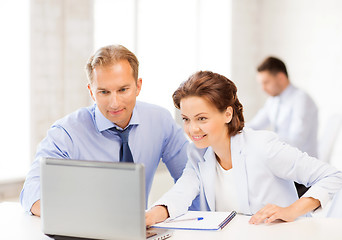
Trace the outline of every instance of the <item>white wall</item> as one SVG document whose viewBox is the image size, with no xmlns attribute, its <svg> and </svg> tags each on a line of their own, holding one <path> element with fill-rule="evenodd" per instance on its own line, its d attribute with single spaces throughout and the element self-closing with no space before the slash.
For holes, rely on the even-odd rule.
<svg viewBox="0 0 342 240">
<path fill-rule="evenodd" d="M 336 0 L 317 1 L 307 0 L 283 0 L 279 1 L 266 0 L 262 0 L 260 6 L 259 14 L 260 20 L 260 47 L 259 60 L 270 54 L 275 55 L 283 59 L 287 65 L 291 81 L 296 85 L 306 90 L 314 99 L 319 106 L 321 122 L 324 123 L 329 116 L 336 112 L 342 113 L 342 97 L 340 93 L 342 86 L 341 67 L 342 69 L 342 1 Z"/>
<path fill-rule="evenodd" d="M 31 158 L 33 159 L 38 143 L 46 136 L 46 132 L 52 124 L 58 119 L 80 107 L 89 106 L 90 98 L 87 89 L 87 80 L 85 72 L 85 66 L 86 62 L 93 50 L 93 0 L 75 0 L 71 1 L 65 0 L 31 0 L 31 67 L 31 74 L 30 78 L 31 94 Z"/>
<path fill-rule="evenodd" d="M 231 13 L 232 17 L 231 48 L 231 76 L 227 76 L 237 85 L 238 91 L 238 96 L 240 101 L 244 107 L 244 116 L 247 121 L 252 118 L 263 104 L 266 98 L 255 80 L 256 70 L 256 66 L 259 59 L 259 49 L 261 39 L 260 36 L 260 24 L 259 22 L 260 0 L 232 0 L 232 6 Z"/>
<path fill-rule="evenodd" d="M 342 84 L 340 73 L 342 65 L 342 19 L 340 15 L 342 11 L 342 2 L 337 0 L 329 0 L 323 1 L 313 0 L 232 0 L 231 73 L 230 78 L 238 85 L 238 95 L 244 107 L 245 121 L 250 120 L 264 103 L 267 97 L 261 90 L 255 80 L 256 68 L 265 57 L 272 55 L 280 58 L 286 63 L 291 80 L 294 84 L 308 92 L 316 102 L 319 108 L 320 127 L 319 131 L 320 137 L 325 132 L 330 116 L 337 114 L 342 114 L 342 98 L 340 91 Z M 337 138 L 335 150 L 332 153 L 332 164 L 342 170 L 342 150 L 338 147 L 342 145 L 342 136 Z"/>
<path fill-rule="evenodd" d="M 259 19 L 259 43 L 258 62 L 268 55 L 276 55 L 285 61 L 289 72 L 290 80 L 296 85 L 307 91 L 313 98 L 319 107 L 320 129 L 320 134 L 322 134 L 330 117 L 337 113 L 342 115 L 342 96 L 340 92 L 342 88 L 342 79 L 341 75 L 342 61 L 342 1 L 336 0 L 316 1 L 308 0 L 280 0 L 276 1 L 270 0 L 260 0 L 258 17 Z M 341 153 L 336 155 L 337 147 L 331 163 L 342 170 L 342 161 L 337 159 L 342 157 Z M 335 146 L 342 146 L 342 141 L 338 140 Z"/>
</svg>

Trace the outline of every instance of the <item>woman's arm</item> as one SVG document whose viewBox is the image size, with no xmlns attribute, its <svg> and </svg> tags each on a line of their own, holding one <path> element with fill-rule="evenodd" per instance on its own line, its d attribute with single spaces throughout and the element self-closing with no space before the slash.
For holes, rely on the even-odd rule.
<svg viewBox="0 0 342 240">
<path fill-rule="evenodd" d="M 150 226 L 163 221 L 169 217 L 169 214 L 166 206 L 165 206 L 157 205 L 159 206 L 155 206 L 148 211 L 146 212 L 145 217 L 146 226 Z"/>
<path fill-rule="evenodd" d="M 287 207 L 280 207 L 273 204 L 269 204 L 264 207 L 251 217 L 249 223 L 253 224 L 266 223 L 270 223 L 276 220 L 281 220 L 289 222 L 294 221 L 298 217 L 319 207 L 320 205 L 320 201 L 311 197 L 304 197 L 299 199 L 289 206 Z"/>
</svg>

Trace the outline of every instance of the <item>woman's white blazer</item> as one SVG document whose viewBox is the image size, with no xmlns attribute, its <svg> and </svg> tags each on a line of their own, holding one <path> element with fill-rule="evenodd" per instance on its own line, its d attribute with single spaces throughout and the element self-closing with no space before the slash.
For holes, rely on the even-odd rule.
<svg viewBox="0 0 342 240">
<path fill-rule="evenodd" d="M 238 212 L 250 215 L 254 214 L 263 207 L 268 204 L 275 204 L 282 207 L 288 206 L 298 199 L 297 193 L 293 181 L 312 187 L 301 197 L 312 197 L 319 200 L 323 208 L 338 190 L 342 188 L 342 173 L 333 167 L 315 158 L 311 157 L 297 149 L 279 140 L 275 133 L 268 131 L 256 131 L 245 127 L 240 133 L 231 138 L 231 151 L 233 172 L 239 204 Z M 215 211 L 215 191 L 216 169 L 216 157 L 211 147 L 200 149 L 196 148 L 194 144 L 190 144 L 188 148 L 188 162 L 183 172 L 182 176 L 172 188 L 157 201 L 154 205 L 163 205 L 167 206 L 171 218 L 176 217 L 186 212 L 196 196 L 200 195 L 201 210 Z"/>
</svg>

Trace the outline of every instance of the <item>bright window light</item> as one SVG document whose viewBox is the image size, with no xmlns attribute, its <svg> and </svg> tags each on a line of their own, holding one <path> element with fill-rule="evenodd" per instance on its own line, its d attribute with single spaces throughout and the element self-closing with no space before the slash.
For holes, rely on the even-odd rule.
<svg viewBox="0 0 342 240">
<path fill-rule="evenodd" d="M 140 62 L 139 76 L 143 81 L 142 90 L 137 100 L 139 100 L 157 104 L 166 108 L 175 116 L 175 110 L 172 100 L 172 94 L 181 82 L 185 81 L 190 75 L 199 70 L 209 70 L 221 73 L 229 77 L 230 65 L 231 1 L 223 0 L 174 0 L 170 1 L 150 0 L 130 0 L 124 1 L 116 0 L 112 1 L 100 0 L 95 0 L 95 49 L 108 44 L 118 43 L 125 46 L 136 54 Z"/>
<path fill-rule="evenodd" d="M 30 163 L 29 150 L 30 107 L 29 100 L 29 6 L 29 1 L 25 0 L 2 0 L 0 3 L 0 17 L 1 41 L 0 48 L 1 56 L 0 60 L 1 72 L 1 87 L 2 91 L 0 95 L 2 106 L 0 122 L 1 141 L 0 176 L 0 181 L 6 181 L 12 179 L 21 178 L 26 175 Z"/>
</svg>

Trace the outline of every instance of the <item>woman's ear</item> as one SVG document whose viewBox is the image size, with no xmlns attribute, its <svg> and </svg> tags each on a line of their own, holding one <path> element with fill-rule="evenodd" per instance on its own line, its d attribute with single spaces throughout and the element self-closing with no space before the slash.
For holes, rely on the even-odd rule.
<svg viewBox="0 0 342 240">
<path fill-rule="evenodd" d="M 230 105 L 229 108 L 228 106 L 225 112 L 225 119 L 226 123 L 230 123 L 233 117 L 233 109 Z"/>
</svg>

